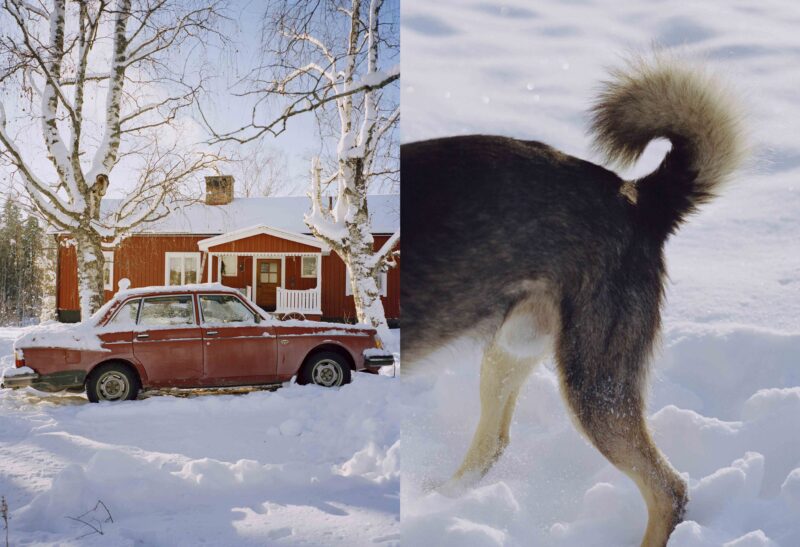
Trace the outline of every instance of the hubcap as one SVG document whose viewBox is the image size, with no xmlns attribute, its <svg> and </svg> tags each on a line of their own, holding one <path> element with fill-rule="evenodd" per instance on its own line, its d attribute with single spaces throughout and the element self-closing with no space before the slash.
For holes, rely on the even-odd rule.
<svg viewBox="0 0 800 547">
<path fill-rule="evenodd" d="M 331 387 L 341 385 L 342 379 L 342 372 L 339 364 L 333 360 L 325 359 L 316 364 L 312 372 L 312 377 L 315 384 L 327 387 Z"/>
<path fill-rule="evenodd" d="M 108 371 L 101 376 L 98 382 L 98 393 L 100 399 L 109 401 L 126 399 L 130 392 L 130 385 L 127 378 L 121 373 L 114 371 Z"/>
</svg>

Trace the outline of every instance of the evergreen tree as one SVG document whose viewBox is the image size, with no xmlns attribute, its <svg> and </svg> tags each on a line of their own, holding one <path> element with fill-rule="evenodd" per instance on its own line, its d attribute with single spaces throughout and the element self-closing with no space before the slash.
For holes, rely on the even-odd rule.
<svg viewBox="0 0 800 547">
<path fill-rule="evenodd" d="M 42 294 L 39 290 L 42 274 L 37 258 L 41 252 L 41 242 L 44 234 L 37 219 L 32 216 L 24 217 L 21 209 L 10 195 L 4 203 L 0 217 L 0 324 L 22 324 L 29 323 L 38 316 L 41 306 Z"/>
</svg>

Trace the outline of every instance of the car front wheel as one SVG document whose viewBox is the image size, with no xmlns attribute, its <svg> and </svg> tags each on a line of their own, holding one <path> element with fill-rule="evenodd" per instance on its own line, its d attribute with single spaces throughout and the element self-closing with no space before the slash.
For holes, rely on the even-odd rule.
<svg viewBox="0 0 800 547">
<path fill-rule="evenodd" d="M 138 395 L 140 386 L 137 376 L 126 366 L 112 363 L 98 367 L 87 377 L 86 390 L 88 399 L 92 402 L 134 400 Z"/>
<path fill-rule="evenodd" d="M 351 373 L 350 368 L 347 363 L 339 354 L 332 352 L 321 352 L 312 356 L 304 365 L 298 378 L 298 383 L 303 384 L 314 384 L 326 387 L 334 387 L 349 383 L 351 380 Z"/>
</svg>

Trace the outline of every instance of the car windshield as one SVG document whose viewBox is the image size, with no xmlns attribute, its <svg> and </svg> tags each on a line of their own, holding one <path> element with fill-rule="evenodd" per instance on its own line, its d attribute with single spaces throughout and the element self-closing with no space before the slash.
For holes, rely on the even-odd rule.
<svg viewBox="0 0 800 547">
<path fill-rule="evenodd" d="M 169 296 L 144 298 L 139 318 L 139 326 L 168 326 L 187 325 L 195 323 L 192 299 L 191 295 L 174 295 Z"/>
<path fill-rule="evenodd" d="M 256 315 L 244 305 L 239 299 L 232 295 L 200 295 L 199 297 L 204 323 L 210 324 L 221 323 L 252 323 L 256 322 Z"/>
</svg>

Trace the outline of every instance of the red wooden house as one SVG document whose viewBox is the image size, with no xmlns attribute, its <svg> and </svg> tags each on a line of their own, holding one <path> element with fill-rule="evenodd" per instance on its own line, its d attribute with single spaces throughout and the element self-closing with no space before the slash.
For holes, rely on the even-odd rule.
<svg viewBox="0 0 800 547">
<path fill-rule="evenodd" d="M 310 205 L 308 197 L 277 197 L 233 198 L 233 177 L 206 177 L 206 201 L 187 206 L 125 238 L 114 250 L 105 252 L 106 300 L 113 295 L 120 279 L 128 278 L 132 288 L 144 286 L 215 282 L 238 288 L 264 309 L 280 315 L 297 312 L 311 319 L 353 321 L 356 315 L 345 264 L 329 247 L 312 236 L 302 220 Z M 58 251 L 57 304 L 59 320 L 76 322 L 80 317 L 77 283 L 76 247 L 64 244 L 64 237 Z M 373 195 L 367 198 L 376 250 L 399 228 L 399 195 Z M 399 265 L 386 273 L 381 280 L 382 297 L 387 319 L 395 323 L 399 317 Z M 115 208 L 114 200 L 105 200 L 103 206 Z"/>
</svg>

